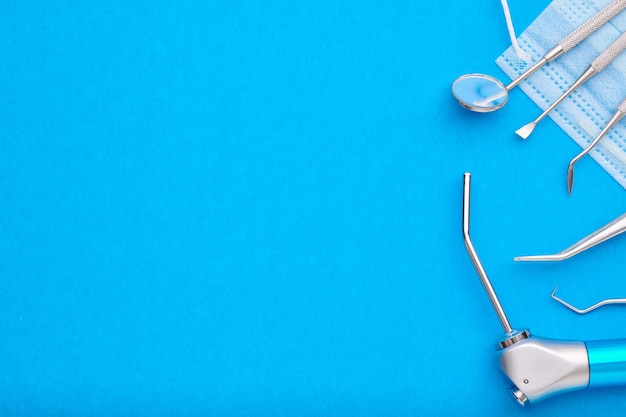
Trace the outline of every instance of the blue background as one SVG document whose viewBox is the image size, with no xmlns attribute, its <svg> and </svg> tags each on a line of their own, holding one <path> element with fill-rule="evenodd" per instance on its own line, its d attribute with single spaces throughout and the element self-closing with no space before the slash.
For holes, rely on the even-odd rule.
<svg viewBox="0 0 626 417">
<path fill-rule="evenodd" d="M 485 72 L 504 78 L 493 61 L 509 44 L 499 1 L 448 2 L 386 1 L 212 1 L 187 2 L 2 2 L 0 22 L 0 415 L 95 415 L 354 416 L 610 414 L 626 407 L 626 388 L 584 391 L 557 397 L 524 410 L 515 406 L 493 361 L 494 344 L 502 332 L 465 251 L 461 234 L 462 173 L 473 172 L 471 236 L 513 325 L 547 337 L 583 340 L 625 337 L 626 307 L 607 307 L 584 317 L 575 315 L 548 298 L 553 286 L 571 303 L 584 306 L 603 298 L 626 296 L 623 263 L 626 240 L 621 236 L 566 262 L 554 264 L 515 264 L 514 255 L 557 252 L 626 211 L 626 192 L 588 157 L 578 164 L 573 197 L 566 194 L 566 165 L 580 149 L 548 119 L 524 142 L 512 132 L 539 112 L 520 90 L 512 92 L 509 105 L 494 114 L 474 114 L 457 106 L 449 86 L 460 73 Z M 548 2 L 510 2 L 518 33 L 529 24 Z"/>
</svg>

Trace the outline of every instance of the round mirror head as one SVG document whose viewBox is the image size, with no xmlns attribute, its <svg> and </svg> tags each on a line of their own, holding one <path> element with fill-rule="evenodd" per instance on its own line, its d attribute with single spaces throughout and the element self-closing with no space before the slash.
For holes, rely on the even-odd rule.
<svg viewBox="0 0 626 417">
<path fill-rule="evenodd" d="M 498 80 L 492 77 L 481 74 L 467 74 L 456 79 L 452 85 L 452 93 L 462 106 L 470 110 L 477 112 L 490 112 L 502 108 L 506 103 L 508 99 L 508 92 L 505 86 Z"/>
</svg>

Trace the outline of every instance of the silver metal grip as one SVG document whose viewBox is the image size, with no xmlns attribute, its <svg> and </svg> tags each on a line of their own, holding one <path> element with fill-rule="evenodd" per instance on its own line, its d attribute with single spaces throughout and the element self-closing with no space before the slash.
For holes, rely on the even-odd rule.
<svg viewBox="0 0 626 417">
<path fill-rule="evenodd" d="M 626 113 L 626 99 L 625 99 L 618 105 L 617 110 L 624 114 Z"/>
<path fill-rule="evenodd" d="M 560 252 L 555 254 L 543 255 L 521 256 L 514 258 L 515 261 L 562 261 L 578 254 L 622 233 L 626 232 L 626 213 L 622 215 L 578 241 L 569 247 Z M 594 142 L 603 136 L 607 127 L 603 131 Z M 590 149 L 589 145 L 585 153 Z"/>
<path fill-rule="evenodd" d="M 590 371 L 586 343 L 574 341 L 559 341 L 535 337 L 531 337 L 521 341 L 505 349 L 498 351 L 498 361 L 501 369 L 506 376 L 514 385 L 512 391 L 520 405 L 525 405 L 526 401 L 532 403 L 555 395 L 574 390 L 588 388 L 590 380 Z"/>
<path fill-rule="evenodd" d="M 626 0 L 615 0 L 593 16 L 584 23 L 569 34 L 559 42 L 559 44 L 565 52 L 569 51 L 584 39 L 624 9 L 626 6 Z"/>
<path fill-rule="evenodd" d="M 606 68 L 626 47 L 626 33 L 623 33 L 604 51 L 592 62 L 591 67 L 593 67 L 596 72 L 599 72 Z"/>
</svg>

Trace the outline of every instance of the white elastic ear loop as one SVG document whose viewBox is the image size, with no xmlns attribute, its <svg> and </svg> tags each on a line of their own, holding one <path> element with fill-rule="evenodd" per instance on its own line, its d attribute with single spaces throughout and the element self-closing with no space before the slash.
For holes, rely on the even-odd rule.
<svg viewBox="0 0 626 417">
<path fill-rule="evenodd" d="M 519 45 L 515 33 L 507 0 L 501 0 L 506 22 L 509 35 L 515 54 L 521 59 L 526 62 L 530 62 L 531 58 L 530 54 L 522 50 Z"/>
</svg>

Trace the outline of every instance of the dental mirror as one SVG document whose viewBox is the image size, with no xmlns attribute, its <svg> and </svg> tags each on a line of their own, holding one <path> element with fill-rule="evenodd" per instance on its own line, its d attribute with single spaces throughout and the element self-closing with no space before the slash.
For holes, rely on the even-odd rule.
<svg viewBox="0 0 626 417">
<path fill-rule="evenodd" d="M 466 74 L 456 79 L 452 85 L 452 92 L 454 96 L 458 101 L 460 105 L 470 110 L 477 112 L 489 112 L 494 111 L 504 106 L 508 100 L 508 90 L 500 81 L 490 76 L 482 74 Z"/>
<path fill-rule="evenodd" d="M 467 74 L 459 77 L 452 83 L 452 93 L 458 101 L 461 106 L 472 111 L 484 113 L 494 111 L 503 107 L 508 101 L 509 92 L 526 78 L 550 61 L 564 53 L 563 49 L 559 44 L 507 86 L 494 77 L 483 74 Z"/>
<path fill-rule="evenodd" d="M 604 8 L 566 36 L 555 46 L 517 78 L 505 87 L 502 82 L 491 76 L 483 74 L 467 74 L 456 79 L 452 85 L 452 93 L 462 106 L 472 111 L 484 113 L 494 111 L 503 107 L 508 102 L 508 92 L 544 65 L 570 50 L 620 12 L 626 7 L 626 0 L 614 0 Z"/>
</svg>

